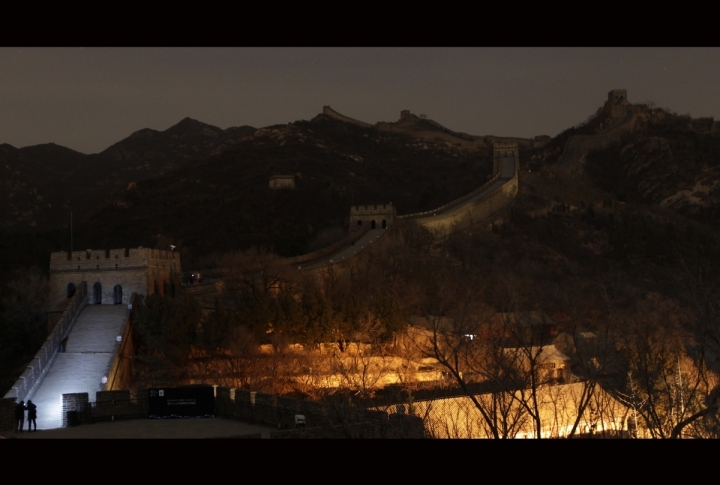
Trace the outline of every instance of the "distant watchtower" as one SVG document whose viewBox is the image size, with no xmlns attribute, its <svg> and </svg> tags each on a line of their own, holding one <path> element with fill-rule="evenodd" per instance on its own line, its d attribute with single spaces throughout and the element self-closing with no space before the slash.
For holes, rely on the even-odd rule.
<svg viewBox="0 0 720 485">
<path fill-rule="evenodd" d="M 418 118 L 414 115 L 408 110 L 402 110 L 401 113 L 400 120 L 409 121 L 411 121 Z"/>
<path fill-rule="evenodd" d="M 507 143 L 493 143 L 493 157 L 494 173 L 501 171 L 503 167 L 508 165 L 503 163 L 506 160 L 512 160 L 512 167 L 519 161 L 519 150 L 518 143 L 514 142 Z"/>
<path fill-rule="evenodd" d="M 350 216 L 350 225 L 349 232 L 351 233 L 363 229 L 369 225 L 371 229 L 385 229 L 392 225 L 396 216 L 396 208 L 391 204 L 382 204 L 380 205 L 357 205 L 351 207 Z"/>
<path fill-rule="evenodd" d="M 627 89 L 613 89 L 608 94 L 608 99 L 604 106 L 604 111 L 612 117 L 615 118 L 621 118 L 625 115 L 626 109 L 624 108 L 628 105 L 627 94 Z"/>
</svg>

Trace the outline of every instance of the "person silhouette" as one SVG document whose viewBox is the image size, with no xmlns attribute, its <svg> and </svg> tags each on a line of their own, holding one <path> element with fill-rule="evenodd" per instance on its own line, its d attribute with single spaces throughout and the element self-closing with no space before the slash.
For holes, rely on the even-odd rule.
<svg viewBox="0 0 720 485">
<path fill-rule="evenodd" d="M 28 432 L 32 431 L 31 430 L 31 425 L 34 426 L 34 431 L 37 431 L 36 419 L 37 415 L 36 405 L 29 399 L 27 404 L 28 416 Z"/>
<path fill-rule="evenodd" d="M 24 422 L 25 411 L 26 409 L 25 402 L 22 400 L 16 405 L 15 409 L 16 427 L 16 431 L 23 432 Z"/>
</svg>

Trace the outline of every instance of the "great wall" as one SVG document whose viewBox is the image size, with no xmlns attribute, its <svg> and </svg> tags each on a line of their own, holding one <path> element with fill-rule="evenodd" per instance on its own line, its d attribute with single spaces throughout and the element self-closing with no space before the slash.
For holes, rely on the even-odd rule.
<svg viewBox="0 0 720 485">
<path fill-rule="evenodd" d="M 576 135 L 572 136 L 567 140 L 562 154 L 557 165 L 568 167 L 575 167 L 577 163 L 584 153 L 590 150 L 602 147 L 612 142 L 617 140 L 632 129 L 634 124 L 635 114 L 631 106 L 627 100 L 627 94 L 626 90 L 613 90 L 608 93 L 608 99 L 603 108 L 606 114 L 610 115 L 614 119 L 620 120 L 600 133 L 595 135 Z"/>
<path fill-rule="evenodd" d="M 221 288 L 228 269 L 220 268 L 213 271 L 219 278 L 214 282 L 182 286 L 182 275 L 179 255 L 175 252 L 141 248 L 135 249 L 124 248 L 95 252 L 90 250 L 52 253 L 50 266 L 51 302 L 55 305 L 53 329 L 29 366 L 0 402 L 4 414 L 8 403 L 32 398 L 40 401 L 47 414 L 40 422 L 42 427 L 59 427 L 65 417 L 67 396 L 85 393 L 97 392 L 99 402 L 102 392 L 128 388 L 133 348 L 130 332 L 135 298 L 142 294 L 159 294 L 174 297 L 181 290 L 197 295 L 217 293 Z M 442 237 L 454 229 L 475 224 L 511 203 L 518 192 L 519 154 L 517 141 L 493 143 L 493 174 L 487 182 L 473 191 L 434 210 L 398 216 L 392 204 L 352 207 L 350 217 L 350 234 L 344 239 L 319 251 L 282 260 L 291 269 L 314 271 L 352 259 L 397 227 L 407 224 L 420 224 Z M 621 108 L 626 115 L 620 122 L 599 135 L 571 137 L 566 144 L 560 163 L 566 165 L 574 163 L 583 151 L 616 138 L 627 130 L 634 118 L 625 95 L 622 100 L 611 105 L 612 116 Z M 338 120 L 367 128 L 375 126 L 342 115 L 325 105 L 322 113 Z M 617 95 L 618 90 L 610 91 L 608 104 Z M 93 353 L 92 363 L 86 357 Z"/>
</svg>

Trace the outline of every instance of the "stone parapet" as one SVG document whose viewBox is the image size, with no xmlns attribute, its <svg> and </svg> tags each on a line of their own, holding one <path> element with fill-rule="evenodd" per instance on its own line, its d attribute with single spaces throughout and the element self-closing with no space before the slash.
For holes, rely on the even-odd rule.
<svg viewBox="0 0 720 485">
<path fill-rule="evenodd" d="M 61 345 L 62 340 L 67 336 L 72 325 L 87 303 L 87 287 L 86 283 L 81 283 L 77 288 L 73 297 L 69 299 L 60 317 L 47 338 L 23 373 L 4 397 L 24 400 L 36 390 L 40 382 L 51 365 Z"/>
<path fill-rule="evenodd" d="M 408 416 L 403 422 L 390 420 L 385 412 L 327 402 L 310 401 L 218 386 L 216 394 L 216 410 L 219 417 L 242 420 L 251 423 L 277 427 L 279 431 L 271 433 L 271 438 L 404 438 L 410 437 L 419 438 L 424 436 L 421 419 Z M 295 415 L 303 415 L 305 419 L 305 428 L 295 429 Z"/>
</svg>

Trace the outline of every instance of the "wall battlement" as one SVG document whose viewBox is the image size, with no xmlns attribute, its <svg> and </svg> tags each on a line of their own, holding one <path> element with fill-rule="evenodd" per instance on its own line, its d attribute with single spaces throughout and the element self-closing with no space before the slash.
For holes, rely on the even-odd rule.
<svg viewBox="0 0 720 485">
<path fill-rule="evenodd" d="M 351 214 L 395 214 L 396 211 L 391 202 L 390 204 L 372 205 L 359 205 L 351 206 Z"/>
<path fill-rule="evenodd" d="M 72 253 L 64 251 L 51 253 L 50 266 L 50 271 L 60 269 L 75 268 L 79 265 L 84 268 L 94 268 L 97 263 L 106 266 L 110 263 L 116 263 L 123 266 L 143 264 L 149 261 L 161 261 L 170 264 L 177 262 L 179 265 L 180 257 L 178 252 L 146 248 L 120 248 L 122 249 L 92 250 L 73 251 Z"/>
<path fill-rule="evenodd" d="M 500 158 L 513 157 L 519 158 L 519 152 L 518 143 L 514 142 L 509 142 L 505 143 L 493 143 L 493 158 L 495 159 Z"/>
</svg>

